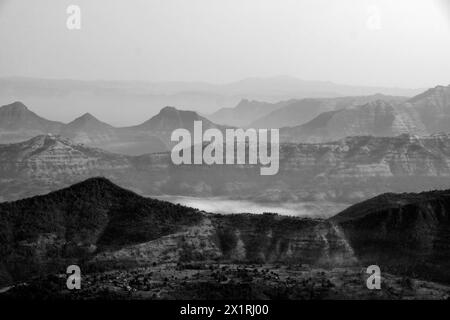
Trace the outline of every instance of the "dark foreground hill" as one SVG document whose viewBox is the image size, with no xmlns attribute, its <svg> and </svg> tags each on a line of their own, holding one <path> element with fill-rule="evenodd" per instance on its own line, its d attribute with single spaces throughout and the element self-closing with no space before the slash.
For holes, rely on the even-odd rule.
<svg viewBox="0 0 450 320">
<path fill-rule="evenodd" d="M 0 203 L 0 264 L 2 272 L 2 282 L 26 278 L 39 274 L 57 270 L 59 266 L 72 261 L 77 262 L 88 258 L 94 252 L 149 241 L 179 231 L 182 227 L 198 224 L 202 216 L 196 210 L 175 205 L 165 202 L 141 197 L 134 193 L 118 187 L 104 178 L 93 178 L 64 189 L 44 195 L 13 202 Z"/>
<path fill-rule="evenodd" d="M 126 265 L 142 265 L 199 261 L 231 261 L 267 263 L 271 262 L 308 263 L 324 265 L 332 263 L 344 264 L 353 262 L 352 252 L 339 230 L 325 220 L 293 218 L 270 214 L 260 215 L 243 214 L 226 216 L 203 213 L 193 209 L 143 197 L 116 186 L 104 178 L 93 178 L 64 189 L 41 196 L 0 204 L 0 264 L 3 284 L 12 283 L 50 272 L 62 271 L 72 262 L 96 268 L 108 268 Z"/>
<path fill-rule="evenodd" d="M 215 294 L 217 298 L 231 297 L 246 298 L 402 298 L 409 297 L 441 298 L 448 296 L 449 288 L 444 285 L 426 283 L 410 279 L 409 277 L 448 283 L 450 191 L 398 195 L 386 194 L 354 206 L 328 220 L 290 217 L 273 214 L 254 215 L 250 214 L 218 215 L 143 197 L 119 187 L 103 178 L 93 178 L 64 189 L 41 196 L 0 204 L 0 286 L 26 282 L 10 291 L 12 295 L 49 294 L 53 295 L 65 290 L 65 271 L 68 265 L 79 264 L 85 275 L 83 282 L 87 288 L 79 298 L 87 297 L 96 298 L 105 294 L 122 297 L 153 298 L 188 298 L 191 291 L 196 298 L 206 298 L 205 294 Z M 380 266 L 385 287 L 380 293 L 369 293 L 365 285 L 365 268 L 372 263 Z M 62 274 L 57 278 L 44 275 Z"/>
<path fill-rule="evenodd" d="M 437 279 L 450 283 L 450 213 L 450 190 L 417 193 L 384 194 L 352 206 L 330 219 L 341 227 L 359 260 L 369 264 L 376 264 L 386 266 L 398 273 L 418 276 L 429 279 Z"/>
</svg>

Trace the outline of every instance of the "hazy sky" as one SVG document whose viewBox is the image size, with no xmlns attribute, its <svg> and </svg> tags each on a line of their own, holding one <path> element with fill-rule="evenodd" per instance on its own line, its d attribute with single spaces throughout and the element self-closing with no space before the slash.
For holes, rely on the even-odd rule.
<svg viewBox="0 0 450 320">
<path fill-rule="evenodd" d="M 348 84 L 411 87 L 429 87 L 450 82 L 450 7 L 446 0 L 132 0 L 0 0 L 0 77 L 13 75 L 40 77 L 86 79 L 172 81 L 196 81 L 227 82 L 255 76 L 291 75 L 307 80 L 325 80 Z M 70 30 L 66 28 L 67 8 L 71 3 L 81 7 L 81 30 Z"/>
</svg>

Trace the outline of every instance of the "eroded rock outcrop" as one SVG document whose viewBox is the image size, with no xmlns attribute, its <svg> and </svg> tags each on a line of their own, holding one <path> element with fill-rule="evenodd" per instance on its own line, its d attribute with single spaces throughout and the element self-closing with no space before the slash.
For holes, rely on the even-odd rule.
<svg viewBox="0 0 450 320">
<path fill-rule="evenodd" d="M 112 251 L 108 250 L 100 253 L 94 257 L 92 261 L 113 263 L 124 262 L 133 262 L 138 264 L 161 263 L 172 263 L 202 261 L 253 263 L 267 263 L 312 264 L 317 266 L 334 265 L 350 265 L 357 262 L 352 249 L 339 226 L 331 222 L 321 220 L 303 219 L 266 214 L 262 215 L 251 215 L 247 214 L 222 216 L 207 214 L 199 224 L 181 232 L 162 237 L 152 241 L 131 246 Z"/>
</svg>

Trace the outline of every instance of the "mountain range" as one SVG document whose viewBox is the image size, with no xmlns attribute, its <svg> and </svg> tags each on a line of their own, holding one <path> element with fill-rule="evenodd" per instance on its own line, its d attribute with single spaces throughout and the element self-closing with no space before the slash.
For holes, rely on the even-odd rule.
<svg viewBox="0 0 450 320">
<path fill-rule="evenodd" d="M 242 100 L 234 109 L 222 109 L 209 117 L 220 123 L 239 124 L 250 123 L 251 128 L 281 128 L 281 139 L 285 142 L 326 142 L 350 136 L 364 135 L 385 136 L 394 136 L 405 133 L 422 136 L 440 131 L 449 132 L 446 119 L 450 111 L 450 87 L 438 86 L 410 99 L 380 95 L 319 99 L 290 100 L 272 104 L 255 101 Z M 179 110 L 173 107 L 164 107 L 157 115 L 138 125 L 126 127 L 115 127 L 99 120 L 89 113 L 85 114 L 66 124 L 45 119 L 37 115 L 20 102 L 15 102 L 0 108 L 0 143 L 6 143 L 22 141 L 40 134 L 58 134 L 76 142 L 118 153 L 133 155 L 170 150 L 173 144 L 170 140 L 171 132 L 178 128 L 185 128 L 192 131 L 194 121 L 203 121 L 203 128 L 216 128 L 223 130 L 228 126 L 217 124 L 193 111 Z M 432 110 L 431 114 L 423 110 Z M 304 122 L 301 126 L 294 124 Z"/>
<path fill-rule="evenodd" d="M 333 111 L 345 109 L 349 109 L 379 100 L 395 103 L 403 101 L 407 98 L 394 96 L 387 96 L 379 94 L 367 96 L 358 96 L 331 98 L 309 98 L 289 101 L 286 105 L 271 112 L 255 119 L 247 125 L 248 127 L 257 128 L 278 128 L 289 127 L 303 124 L 308 122 L 321 114 L 329 111 Z"/>
<path fill-rule="evenodd" d="M 183 128 L 193 131 L 194 121 L 202 121 L 204 129 L 215 128 L 223 129 L 223 126 L 216 125 L 207 119 L 200 116 L 195 112 L 178 110 L 173 107 L 165 107 L 155 116 L 139 125 L 128 127 L 114 127 L 99 120 L 89 113 L 85 114 L 66 124 L 45 119 L 37 115 L 20 102 L 16 102 L 0 107 L 0 142 L 5 143 L 12 143 L 22 141 L 43 134 L 53 134 L 68 138 L 77 143 L 82 143 L 94 147 L 101 147 L 106 150 L 127 154 L 139 154 L 166 151 L 171 149 L 172 142 L 170 140 L 171 132 L 176 129 Z"/>
<path fill-rule="evenodd" d="M 46 79 L 15 77 L 8 77 L 0 78 L 0 106 L 18 100 L 23 101 L 46 118 L 52 118 L 67 122 L 80 115 L 88 112 L 96 115 L 105 121 L 115 126 L 128 126 L 142 120 L 142 115 L 153 115 L 158 113 L 162 106 L 178 106 L 183 109 L 194 110 L 202 114 L 208 114 L 222 108 L 234 107 L 241 99 L 259 100 L 270 102 L 311 97 L 331 97 L 355 95 L 369 95 L 377 93 L 382 93 L 388 95 L 411 96 L 418 94 L 423 90 L 409 89 L 351 86 L 336 84 L 331 82 L 307 81 L 287 76 L 264 78 L 249 78 L 234 82 L 219 84 L 200 82 L 155 82 L 133 81 L 87 81 L 56 79 Z"/>
<path fill-rule="evenodd" d="M 364 135 L 393 136 L 403 133 L 422 135 L 449 131 L 450 124 L 448 120 L 450 109 L 450 86 L 437 86 L 411 98 L 396 96 L 389 96 L 378 94 L 367 96 L 360 96 L 329 98 L 308 98 L 299 100 L 295 99 L 273 103 L 243 100 L 234 108 L 221 109 L 208 117 L 220 123 L 251 128 L 280 128 L 285 141 L 300 142 L 322 142 L 335 140 L 348 136 Z"/>
<path fill-rule="evenodd" d="M 64 273 L 67 265 L 78 264 L 85 270 L 84 275 L 90 270 L 130 269 L 134 266 L 182 264 L 209 263 L 269 264 L 274 263 L 296 266 L 308 265 L 314 268 L 361 266 L 376 263 L 383 271 L 383 278 L 389 278 L 388 273 L 448 283 L 448 259 L 450 254 L 449 221 L 450 190 L 414 194 L 385 194 L 353 206 L 329 219 L 296 218 L 272 214 L 254 215 L 250 214 L 224 215 L 211 214 L 186 207 L 143 197 L 115 185 L 103 178 L 92 178 L 64 189 L 41 196 L 0 204 L 0 286 L 28 280 L 39 275 L 51 273 Z"/>
<path fill-rule="evenodd" d="M 328 143 L 281 143 L 280 148 L 280 168 L 277 175 L 268 177 L 260 175 L 259 165 L 238 165 L 234 166 L 216 165 L 173 165 L 168 151 L 137 156 L 128 156 L 109 152 L 79 144 L 58 136 L 43 135 L 21 143 L 0 145 L 0 193 L 3 200 L 14 200 L 55 190 L 90 177 L 101 175 L 124 187 L 130 188 L 140 194 L 153 195 L 165 194 L 203 197 L 220 196 L 236 199 L 278 203 L 283 202 L 328 201 L 344 203 L 354 203 L 384 192 L 416 192 L 427 190 L 448 188 L 450 172 L 450 135 L 443 134 L 421 137 L 405 134 L 395 137 L 379 137 L 367 136 L 351 137 Z"/>
<path fill-rule="evenodd" d="M 227 126 L 218 125 L 192 111 L 179 110 L 173 107 L 165 107 L 155 116 L 139 125 L 128 127 L 114 127 L 97 119 L 90 114 L 85 114 L 67 124 L 47 120 L 37 115 L 18 102 L 0 108 L 0 137 L 8 142 L 23 141 L 18 143 L 0 145 L 0 187 L 2 200 L 12 200 L 54 190 L 96 175 L 106 176 L 114 182 L 143 194 L 161 194 L 209 197 L 216 196 L 259 201 L 306 201 L 327 200 L 335 202 L 354 203 L 384 192 L 418 191 L 448 187 L 449 134 L 428 134 L 432 129 L 431 123 L 440 121 L 442 129 L 450 107 L 447 103 L 450 87 L 438 86 L 410 99 L 397 98 L 375 99 L 364 97 L 315 100 L 333 106 L 336 110 L 324 112 L 309 122 L 300 126 L 280 128 L 280 169 L 277 175 L 269 179 L 260 176 L 256 165 L 224 166 L 216 165 L 174 166 L 170 160 L 171 132 L 178 128 L 192 129 L 194 121 L 201 120 L 204 128 L 217 128 L 223 131 Z M 427 107 L 439 110 L 441 116 L 434 119 L 422 110 Z M 243 101 L 242 109 L 255 108 L 254 103 Z M 369 99 L 366 104 L 348 107 L 347 103 L 357 103 Z M 35 134 L 52 133 L 35 137 Z"/>
<path fill-rule="evenodd" d="M 0 181 L 0 286 L 17 285 L 5 294 L 57 295 L 66 285 L 58 285 L 69 264 L 79 264 L 83 271 L 83 295 L 95 297 L 123 292 L 129 297 L 138 290 L 146 298 L 182 297 L 203 297 L 205 292 L 216 297 L 242 297 L 242 291 L 248 290 L 244 297 L 261 298 L 356 297 L 448 297 L 450 245 L 450 87 L 437 86 L 411 98 L 377 95 L 349 97 L 294 99 L 263 103 L 255 100 L 243 100 L 234 108 L 223 109 L 205 118 L 196 112 L 165 107 L 155 116 L 135 126 L 115 127 L 87 113 L 68 123 L 47 120 L 28 109 L 23 103 L 15 102 L 0 108 Z M 231 125 L 273 126 L 280 128 L 279 173 L 273 176 L 261 176 L 259 165 L 174 165 L 170 158 L 170 134 L 174 129 L 185 128 L 191 131 L 196 120 L 202 120 L 204 128 L 226 129 Z M 335 215 L 330 211 L 327 216 L 280 216 L 274 213 L 220 215 L 154 199 L 158 195 L 209 197 L 279 203 L 328 202 L 338 205 L 345 204 L 347 209 Z M 368 293 L 361 272 L 369 265 L 379 265 L 382 271 L 383 285 L 382 293 Z M 252 80 L 226 90 L 263 88 L 267 83 Z M 286 88 L 274 86 L 284 94 L 298 85 L 292 79 L 278 79 Z M 172 84 L 175 91 L 185 84 Z M 164 86 L 154 90 L 169 90 Z"/>
<path fill-rule="evenodd" d="M 325 142 L 340 139 L 351 136 L 371 135 L 372 136 L 396 136 L 405 133 L 415 135 L 423 136 L 427 134 L 427 130 L 416 110 L 403 105 L 397 105 L 381 100 L 377 100 L 351 109 L 344 109 L 325 112 L 316 117 L 303 125 L 281 129 L 280 134 L 282 141 L 297 142 Z"/>
<path fill-rule="evenodd" d="M 308 122 L 295 126 L 281 128 L 280 132 L 281 140 L 287 142 L 326 142 L 350 136 L 366 135 L 381 136 L 394 136 L 404 133 L 421 136 L 450 131 L 450 123 L 446 120 L 450 112 L 450 86 L 438 86 L 410 99 L 377 99 L 364 104 L 338 109 L 323 112 Z M 284 108 L 274 112 L 281 112 Z"/>
</svg>

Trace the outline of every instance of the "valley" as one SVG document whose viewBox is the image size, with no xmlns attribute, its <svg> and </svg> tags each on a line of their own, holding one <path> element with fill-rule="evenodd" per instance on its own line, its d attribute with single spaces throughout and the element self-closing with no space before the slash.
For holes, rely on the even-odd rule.
<svg viewBox="0 0 450 320">
<path fill-rule="evenodd" d="M 225 214 L 247 213 L 260 214 L 267 212 L 277 213 L 281 215 L 326 218 L 330 217 L 350 206 L 346 203 L 342 203 L 322 201 L 298 202 L 258 202 L 247 200 L 235 200 L 222 197 L 199 197 L 179 196 L 167 195 L 157 196 L 147 195 L 150 197 L 169 202 L 195 208 L 200 210 L 214 213 Z"/>
</svg>

